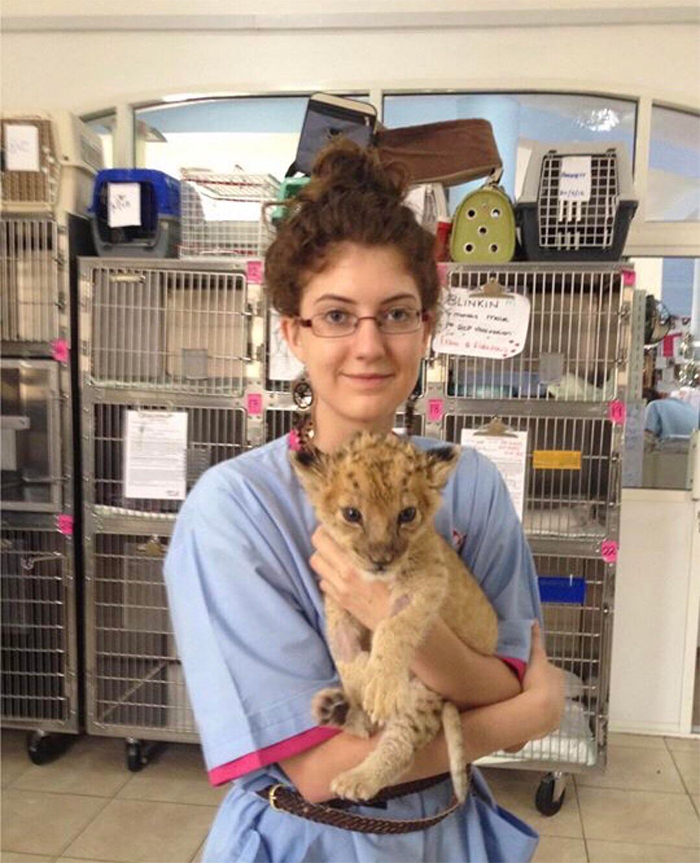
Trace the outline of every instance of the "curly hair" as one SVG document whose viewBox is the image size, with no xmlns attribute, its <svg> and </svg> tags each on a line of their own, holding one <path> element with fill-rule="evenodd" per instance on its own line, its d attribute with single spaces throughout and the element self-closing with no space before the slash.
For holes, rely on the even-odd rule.
<svg viewBox="0 0 700 863">
<path fill-rule="evenodd" d="M 299 315 L 302 292 L 310 276 L 320 272 L 331 262 L 341 243 L 350 242 L 370 247 L 385 246 L 394 248 L 400 255 L 407 270 L 415 279 L 423 309 L 429 311 L 435 308 L 439 293 L 439 281 L 434 256 L 434 236 L 418 223 L 412 210 L 403 203 L 408 186 L 408 174 L 398 162 L 383 167 L 376 152 L 364 149 L 347 139 L 341 138 L 322 149 L 316 160 L 310 181 L 287 205 L 288 213 L 265 257 L 265 282 L 273 307 L 284 316 Z"/>
</svg>

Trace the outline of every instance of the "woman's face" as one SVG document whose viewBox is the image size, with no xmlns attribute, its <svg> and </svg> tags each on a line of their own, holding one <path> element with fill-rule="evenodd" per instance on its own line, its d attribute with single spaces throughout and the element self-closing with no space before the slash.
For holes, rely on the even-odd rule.
<svg viewBox="0 0 700 863">
<path fill-rule="evenodd" d="M 359 428 L 386 432 L 393 426 L 395 411 L 413 390 L 430 334 L 430 321 L 422 322 L 419 329 L 411 333 L 384 335 L 373 320 L 362 320 L 353 334 L 331 338 L 318 336 L 293 318 L 283 318 L 282 331 L 296 357 L 305 364 L 314 393 L 317 434 L 334 442 Z M 339 248 L 332 260 L 322 272 L 311 277 L 304 289 L 300 306 L 300 317 L 305 319 L 335 310 L 353 313 L 359 317 L 376 315 L 395 306 L 421 310 L 420 296 L 415 280 L 407 271 L 398 252 L 390 247 L 368 247 L 347 243 Z"/>
</svg>

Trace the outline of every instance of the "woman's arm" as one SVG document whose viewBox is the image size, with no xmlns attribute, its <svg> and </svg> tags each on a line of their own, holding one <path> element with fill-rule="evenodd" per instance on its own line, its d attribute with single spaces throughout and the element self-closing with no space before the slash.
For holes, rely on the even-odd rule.
<svg viewBox="0 0 700 863">
<path fill-rule="evenodd" d="M 419 647 L 412 665 L 412 670 L 424 684 L 455 704 L 460 710 L 492 704 L 513 698 L 521 692 L 521 684 L 513 673 L 499 657 L 482 655 L 465 645 L 442 619 L 438 618 Z"/>
<path fill-rule="evenodd" d="M 500 749 L 517 747 L 525 740 L 540 738 L 558 727 L 564 704 L 563 674 L 548 662 L 540 640 L 539 628 L 536 624 L 533 628 L 533 643 L 529 666 L 524 679 L 523 692 L 507 701 L 469 710 L 461 715 L 466 757 L 469 762 Z M 369 739 L 362 739 L 343 732 L 314 748 L 280 762 L 282 768 L 303 796 L 314 804 L 334 797 L 329 787 L 332 779 L 340 773 L 358 765 L 377 745 L 381 732 Z M 442 731 L 434 740 L 417 752 L 412 768 L 400 781 L 407 782 L 447 772 L 449 768 L 445 738 Z"/>
</svg>

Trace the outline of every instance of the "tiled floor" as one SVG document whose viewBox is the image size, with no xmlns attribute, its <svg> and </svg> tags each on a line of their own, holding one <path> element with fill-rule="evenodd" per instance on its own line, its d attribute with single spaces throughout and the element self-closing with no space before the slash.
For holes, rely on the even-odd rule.
<svg viewBox="0 0 700 863">
<path fill-rule="evenodd" d="M 124 743 L 115 739 L 84 738 L 76 742 L 58 761 L 42 767 L 32 765 L 27 759 L 23 732 L 2 732 L 2 863 L 29 863 L 105 861 L 114 863 L 183 863 L 197 860 L 223 790 L 209 788 L 196 747 L 170 744 L 142 773 L 130 774 L 124 766 Z M 534 861 L 545 863 L 700 863 L 700 741 L 613 734 L 609 746 L 609 765 L 604 775 L 580 775 L 568 784 L 564 805 L 557 815 L 548 819 L 538 814 L 533 801 L 540 774 L 491 769 L 486 772 L 497 799 L 540 831 L 542 839 Z"/>
</svg>

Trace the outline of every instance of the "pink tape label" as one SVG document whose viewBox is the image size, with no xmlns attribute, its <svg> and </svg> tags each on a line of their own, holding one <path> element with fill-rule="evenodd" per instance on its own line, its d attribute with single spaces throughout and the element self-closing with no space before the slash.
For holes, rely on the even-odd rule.
<svg viewBox="0 0 700 863">
<path fill-rule="evenodd" d="M 623 280 L 623 286 L 635 286 L 636 282 L 636 274 L 634 270 L 623 270 L 622 276 Z"/>
<path fill-rule="evenodd" d="M 619 400 L 610 401 L 608 408 L 608 417 L 615 425 L 624 425 L 626 418 L 626 404 Z"/>
<path fill-rule="evenodd" d="M 263 271 L 264 273 L 263 262 L 260 260 L 251 260 L 246 263 L 247 279 L 252 284 L 262 284 L 263 280 Z"/>
<path fill-rule="evenodd" d="M 427 411 L 429 421 L 434 422 L 439 422 L 442 420 L 444 413 L 444 403 L 442 399 L 428 399 L 427 406 L 428 410 Z"/>
<path fill-rule="evenodd" d="M 439 284 L 443 287 L 447 286 L 448 280 L 448 275 L 450 266 L 450 262 L 438 262 L 437 267 L 439 278 Z"/>
<path fill-rule="evenodd" d="M 601 546 L 601 558 L 607 563 L 615 563 L 618 555 L 618 543 L 613 540 L 605 540 Z"/>
<path fill-rule="evenodd" d="M 258 393 L 252 393 L 247 395 L 247 410 L 249 415 L 261 415 L 263 408 L 263 404 L 262 395 Z"/>
<path fill-rule="evenodd" d="M 58 531 L 67 536 L 72 536 L 74 531 L 74 520 L 73 516 L 65 514 L 58 515 L 57 523 Z"/>
<path fill-rule="evenodd" d="M 67 341 L 63 339 L 57 339 L 52 344 L 52 355 L 54 360 L 63 363 L 67 363 L 69 358 L 69 349 Z"/>
</svg>

